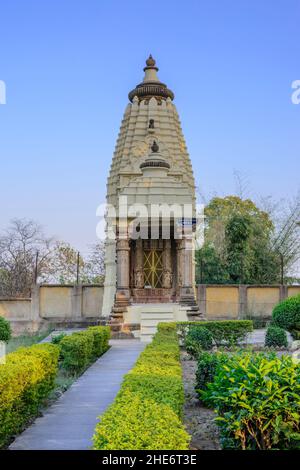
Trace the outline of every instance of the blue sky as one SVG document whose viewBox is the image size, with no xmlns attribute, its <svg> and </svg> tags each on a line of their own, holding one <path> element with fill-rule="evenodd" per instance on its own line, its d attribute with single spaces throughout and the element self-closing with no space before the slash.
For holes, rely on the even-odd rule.
<svg viewBox="0 0 300 470">
<path fill-rule="evenodd" d="M 299 0 L 209 0 L 203 1 L 79 0 L 2 0 L 0 10 L 0 79 L 7 84 L 7 105 L 0 105 L 0 159 L 1 163 L 0 208 L 0 231 L 12 217 L 31 217 L 44 225 L 46 232 L 68 241 L 81 250 L 95 240 L 96 206 L 105 200 L 106 180 L 123 112 L 127 103 L 127 93 L 142 79 L 144 62 L 150 52 L 156 58 L 160 77 L 175 93 L 175 99 L 193 165 L 197 183 L 206 195 L 216 192 L 227 196 L 235 191 L 234 170 L 239 171 L 249 182 L 249 195 L 255 197 L 272 195 L 276 199 L 292 197 L 299 189 L 300 121 L 300 106 L 291 103 L 292 81 L 300 79 Z"/>
</svg>

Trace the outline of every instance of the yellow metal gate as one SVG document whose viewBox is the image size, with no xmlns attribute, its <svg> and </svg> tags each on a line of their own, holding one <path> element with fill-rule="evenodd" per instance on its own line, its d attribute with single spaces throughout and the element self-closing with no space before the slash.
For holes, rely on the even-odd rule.
<svg viewBox="0 0 300 470">
<path fill-rule="evenodd" d="M 161 288 L 162 286 L 163 260 L 162 262 L 162 251 L 154 250 L 144 251 L 144 280 L 145 286 L 148 286 L 152 288 Z"/>
</svg>

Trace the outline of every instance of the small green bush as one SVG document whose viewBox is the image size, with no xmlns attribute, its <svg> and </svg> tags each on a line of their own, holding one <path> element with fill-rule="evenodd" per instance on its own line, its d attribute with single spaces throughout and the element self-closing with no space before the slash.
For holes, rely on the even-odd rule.
<svg viewBox="0 0 300 470">
<path fill-rule="evenodd" d="M 177 322 L 177 327 L 180 334 L 184 339 L 191 327 L 196 328 L 205 328 L 209 329 L 213 336 L 214 341 L 217 346 L 235 346 L 245 339 L 249 332 L 253 331 L 253 322 L 250 320 L 228 320 L 224 321 L 210 321 L 188 322 Z"/>
<path fill-rule="evenodd" d="M 208 406 L 214 408 L 218 416 L 216 420 L 220 428 L 222 446 L 226 448 L 253 450 L 281 449 L 283 450 L 300 448 L 300 366 L 289 356 L 277 357 L 275 353 L 271 354 L 259 354 L 241 353 L 229 355 L 217 364 L 213 382 L 207 383 L 204 390 L 200 394 L 202 401 Z"/>
<path fill-rule="evenodd" d="M 272 313 L 273 323 L 278 326 L 284 329 L 289 331 L 296 330 L 300 330 L 300 294 L 296 295 L 297 296 L 290 297 L 282 301 L 275 306 Z"/>
<path fill-rule="evenodd" d="M 217 353 L 202 352 L 199 356 L 197 363 L 196 380 L 196 384 L 195 389 L 201 398 L 201 392 L 205 390 L 208 383 L 213 382 L 217 367 L 223 359 L 224 362 L 226 359 L 226 354 L 217 352 Z"/>
<path fill-rule="evenodd" d="M 10 324 L 5 318 L 1 317 L 0 318 L 0 341 L 7 342 L 11 339 L 11 328 Z"/>
<path fill-rule="evenodd" d="M 51 344 L 39 344 L 29 347 L 20 348 L 16 351 L 7 355 L 5 364 L 0 365 L 0 448 L 6 445 L 13 436 L 21 431 L 24 425 L 33 417 L 37 415 L 39 407 L 43 400 L 53 388 L 58 366 L 59 348 Z"/>
<path fill-rule="evenodd" d="M 73 335 L 67 336 L 61 340 L 60 344 L 62 361 L 62 367 L 71 373 L 75 374 L 79 373 L 87 366 L 89 362 L 89 358 L 88 354 L 89 350 L 89 344 L 90 340 L 87 336 L 81 335 L 74 333 Z"/>
<path fill-rule="evenodd" d="M 196 357 L 200 354 L 202 350 L 208 350 L 212 349 L 213 345 L 213 335 L 209 329 L 205 327 L 191 327 L 188 332 L 185 338 L 185 347 L 187 352 L 192 356 Z"/>
<path fill-rule="evenodd" d="M 291 336 L 292 336 L 294 340 L 300 340 L 300 330 L 294 329 L 292 330 L 291 331 Z"/>
<path fill-rule="evenodd" d="M 108 343 L 110 335 L 110 331 L 109 327 L 101 326 L 96 327 L 91 327 L 83 331 L 77 332 L 63 338 L 62 339 L 59 344 L 61 353 L 62 367 L 72 374 L 79 374 L 93 361 L 98 357 L 100 357 L 108 348 Z"/>
<path fill-rule="evenodd" d="M 184 396 L 179 346 L 175 323 L 163 323 L 158 325 L 158 330 L 152 341 L 139 356 L 135 366 L 125 377 L 120 390 L 114 402 L 100 418 L 100 422 L 96 426 L 94 437 L 94 450 L 187 450 L 189 446 L 189 438 L 181 421 Z"/>
<path fill-rule="evenodd" d="M 54 336 L 52 336 L 51 341 L 52 344 L 59 344 L 63 338 L 67 336 L 65 332 L 64 334 L 63 332 Z"/>
<path fill-rule="evenodd" d="M 88 330 L 93 333 L 94 337 L 93 351 L 93 355 L 96 357 L 100 356 L 108 349 L 109 345 L 110 334 L 110 330 L 109 326 L 92 326 L 94 327 L 89 327 Z"/>
<path fill-rule="evenodd" d="M 278 326 L 274 325 L 270 325 L 267 330 L 265 340 L 265 346 L 268 347 L 287 347 L 288 343 L 286 331 L 282 328 Z"/>
</svg>

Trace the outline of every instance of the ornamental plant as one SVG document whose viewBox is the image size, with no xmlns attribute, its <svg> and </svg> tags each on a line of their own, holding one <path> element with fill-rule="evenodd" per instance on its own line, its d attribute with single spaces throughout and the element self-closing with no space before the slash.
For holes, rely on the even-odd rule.
<svg viewBox="0 0 300 470">
<path fill-rule="evenodd" d="M 267 330 L 265 340 L 265 346 L 268 347 L 282 347 L 286 348 L 288 345 L 288 343 L 286 331 L 278 326 L 274 325 L 270 325 Z"/>
<path fill-rule="evenodd" d="M 274 354 L 258 354 L 242 353 L 229 356 L 216 366 L 214 380 L 206 385 L 205 389 L 200 392 L 200 397 L 206 405 L 214 408 L 217 413 L 216 421 L 220 427 L 222 444 L 224 448 L 255 450 L 282 449 L 300 449 L 300 367 L 290 356 L 283 356 L 279 358 Z"/>
<path fill-rule="evenodd" d="M 272 313 L 273 324 L 291 332 L 298 331 L 300 330 L 300 294 L 290 297 L 282 301 L 275 306 Z"/>
<path fill-rule="evenodd" d="M 206 352 L 201 352 L 198 357 L 197 365 L 196 378 L 196 384 L 195 388 L 199 396 L 201 396 L 201 392 L 206 388 L 207 384 L 213 382 L 216 372 L 217 367 L 221 361 L 225 361 L 227 357 L 225 353 L 218 352 L 214 353 Z"/>
</svg>

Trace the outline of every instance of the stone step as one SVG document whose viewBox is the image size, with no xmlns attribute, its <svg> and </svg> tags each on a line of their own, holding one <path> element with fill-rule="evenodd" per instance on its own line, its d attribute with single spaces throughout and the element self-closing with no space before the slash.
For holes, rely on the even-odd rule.
<svg viewBox="0 0 300 470">
<path fill-rule="evenodd" d="M 173 315 L 173 308 L 171 307 L 166 308 L 166 307 L 161 309 L 158 307 L 154 307 L 150 308 L 146 307 L 140 311 L 142 312 L 140 313 L 153 314 L 157 314 L 172 313 Z"/>
<path fill-rule="evenodd" d="M 164 322 L 165 323 L 171 322 L 173 320 L 173 316 L 172 318 L 142 318 L 141 322 L 143 326 L 157 326 L 159 322 L 160 323 Z"/>
<path fill-rule="evenodd" d="M 154 325 L 150 326 L 146 326 L 142 325 L 141 328 L 141 336 L 146 335 L 154 335 L 156 333 L 157 329 L 158 328 Z"/>
<path fill-rule="evenodd" d="M 160 313 L 162 314 L 156 313 L 154 314 L 150 313 L 146 313 L 142 312 L 141 315 L 141 320 L 146 320 L 150 319 L 157 320 L 158 322 L 161 320 L 167 320 L 172 321 L 174 317 L 174 316 L 173 312 L 165 313 Z"/>
<path fill-rule="evenodd" d="M 157 330 L 158 323 L 165 322 L 170 322 L 174 321 L 174 305 L 170 304 L 159 304 L 155 305 L 146 305 L 142 308 L 141 313 L 141 333 L 140 338 L 142 342 L 151 342 L 152 339 Z"/>
</svg>

